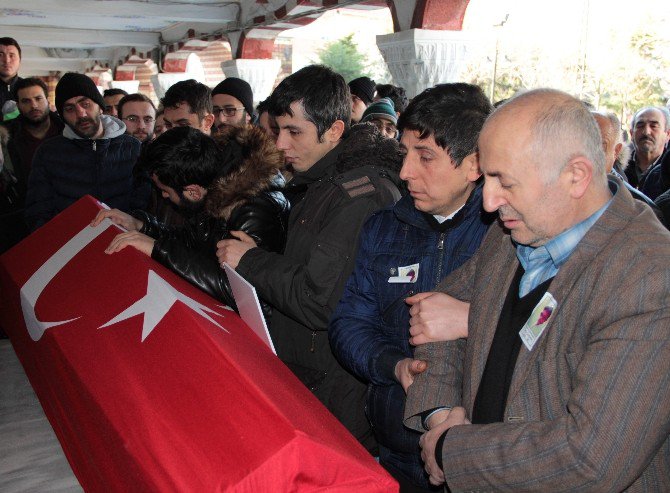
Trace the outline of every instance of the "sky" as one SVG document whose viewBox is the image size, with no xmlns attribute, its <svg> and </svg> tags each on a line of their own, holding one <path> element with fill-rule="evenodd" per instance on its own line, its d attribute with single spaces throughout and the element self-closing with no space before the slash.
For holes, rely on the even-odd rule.
<svg viewBox="0 0 670 493">
<path fill-rule="evenodd" d="M 610 57 L 613 50 L 628 40 L 634 31 L 650 31 L 664 41 L 670 60 L 670 2 L 666 0 L 639 0 L 635 2 L 619 0 L 563 0 L 559 2 L 543 0 L 470 0 L 462 29 L 490 35 L 497 29 L 502 39 L 517 42 L 522 41 L 530 47 L 541 47 L 544 51 L 560 53 L 570 50 L 587 48 L 591 58 Z M 502 28 L 493 28 L 503 20 L 509 14 L 507 21 Z"/>
</svg>

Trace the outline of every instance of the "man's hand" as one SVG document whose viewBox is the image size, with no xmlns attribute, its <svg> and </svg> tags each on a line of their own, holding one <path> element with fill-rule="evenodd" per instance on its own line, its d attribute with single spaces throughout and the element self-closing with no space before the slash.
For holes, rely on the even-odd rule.
<svg viewBox="0 0 670 493">
<path fill-rule="evenodd" d="M 242 256 L 249 250 L 256 247 L 257 245 L 253 238 L 242 231 L 230 231 L 231 235 L 239 239 L 234 239 L 222 240 L 217 243 L 217 250 L 216 254 L 220 265 L 224 262 L 228 263 L 233 269 L 236 269 Z"/>
<path fill-rule="evenodd" d="M 432 485 L 442 485 L 445 481 L 444 471 L 438 467 L 435 458 L 435 450 L 436 444 L 439 438 L 445 431 L 454 426 L 461 425 L 470 424 L 466 417 L 465 410 L 463 407 L 454 407 L 449 413 L 448 418 L 422 435 L 419 442 L 421 449 L 421 457 L 424 463 L 424 468 L 429 475 L 429 480 Z M 442 466 L 448 466 L 446 463 Z"/>
<path fill-rule="evenodd" d="M 120 226 L 128 231 L 139 231 L 143 226 L 143 222 L 132 216 L 117 209 L 101 209 L 91 223 L 91 227 L 95 227 L 101 223 L 105 218 L 109 218 L 113 223 Z"/>
<path fill-rule="evenodd" d="M 151 256 L 155 241 L 153 238 L 133 230 L 132 232 L 122 233 L 116 236 L 105 250 L 105 253 L 110 254 L 118 252 L 128 246 L 131 246 L 148 256 Z"/>
<path fill-rule="evenodd" d="M 410 358 L 405 358 L 397 362 L 394 370 L 395 378 L 402 386 L 406 394 L 408 388 L 413 382 L 416 375 L 425 371 L 427 367 L 427 363 L 421 360 L 417 360 Z"/>
<path fill-rule="evenodd" d="M 470 304 L 456 299 L 444 293 L 432 292 L 424 292 L 405 299 L 410 306 L 410 344 L 417 345 L 440 341 L 449 341 L 468 337 L 468 321 Z"/>
</svg>

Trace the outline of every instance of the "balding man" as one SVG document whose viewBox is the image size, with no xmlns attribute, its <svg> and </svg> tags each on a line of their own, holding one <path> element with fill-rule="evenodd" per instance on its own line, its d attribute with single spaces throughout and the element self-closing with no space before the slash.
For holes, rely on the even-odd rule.
<svg viewBox="0 0 670 493">
<path fill-rule="evenodd" d="M 624 179 L 615 169 L 615 164 L 622 155 L 622 151 L 626 149 L 623 145 L 620 122 L 617 116 L 613 113 L 609 112 L 607 113 L 591 111 L 599 127 L 601 133 L 603 150 L 605 154 L 605 168 L 607 173 L 620 178 L 625 186 L 634 198 L 643 202 L 650 206 L 656 215 L 663 224 L 667 226 L 664 216 L 660 210 L 649 197 L 628 183 Z"/>
<path fill-rule="evenodd" d="M 655 178 L 650 176 L 654 169 L 660 166 L 663 161 L 670 161 L 670 153 L 664 152 L 670 133 L 670 114 L 667 108 L 661 107 L 646 107 L 637 111 L 632 121 L 631 134 L 634 150 L 628 165 L 625 171 L 630 183 L 641 190 L 653 200 L 664 191 L 656 186 Z"/>
<path fill-rule="evenodd" d="M 414 357 L 428 362 L 427 369 L 409 388 L 405 422 L 414 429 L 430 428 L 421 440 L 422 455 L 433 484 L 445 483 L 454 491 L 670 491 L 670 307 L 667 294 L 670 287 L 670 235 L 658 222 L 649 208 L 632 199 L 617 178 L 607 179 L 600 133 L 593 118 L 579 100 L 555 90 L 534 90 L 514 98 L 494 112 L 484 126 L 479 139 L 479 163 L 484 176 L 483 208 L 499 212 L 500 225 L 492 228 L 475 256 L 440 284 L 436 293 L 412 307 L 411 326 L 431 326 L 437 313 L 448 324 L 449 312 L 435 308 L 443 303 L 469 303 L 468 338 L 419 346 Z"/>
</svg>

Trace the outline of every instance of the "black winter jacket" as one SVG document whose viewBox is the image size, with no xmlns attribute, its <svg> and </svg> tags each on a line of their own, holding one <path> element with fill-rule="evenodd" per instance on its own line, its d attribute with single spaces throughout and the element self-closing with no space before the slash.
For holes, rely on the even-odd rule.
<svg viewBox="0 0 670 493">
<path fill-rule="evenodd" d="M 296 173 L 287 187 L 286 193 L 300 201 L 293 205 L 290 217 L 287 244 L 283 255 L 256 249 L 249 250 L 241 260 L 236 270 L 257 288 L 259 295 L 273 305 L 270 331 L 278 355 L 363 445 L 372 450 L 375 446 L 371 431 L 364 413 L 365 385 L 339 365 L 330 348 L 327 332 L 329 320 L 340 298 L 346 281 L 353 268 L 360 229 L 370 214 L 399 199 L 397 172 L 402 163 L 397 141 L 382 138 L 374 125 L 362 124 L 353 126 L 348 136 L 306 172 Z"/>
<path fill-rule="evenodd" d="M 182 226 L 172 227 L 166 226 L 144 211 L 136 211 L 132 214 L 144 222 L 141 232 L 156 239 L 152 253 L 153 258 L 212 296 L 232 307 L 236 306 L 225 272 L 219 265 L 216 255 L 216 244 L 219 240 L 232 238 L 230 231 L 242 230 L 253 238 L 259 247 L 274 252 L 282 252 L 285 244 L 290 205 L 282 193 L 283 181 L 277 171 L 283 164 L 283 156 L 265 136 L 262 130 L 252 127 L 231 129 L 226 138 L 242 146 L 244 158 L 231 173 L 218 179 L 209 189 L 206 200 L 206 211 L 199 214 Z"/>
<path fill-rule="evenodd" d="M 16 84 L 23 79 L 17 75 L 8 83 L 0 81 L 0 110 L 2 110 L 4 103 L 8 100 L 17 100 L 15 88 L 16 88 Z"/>
<path fill-rule="evenodd" d="M 106 115 L 101 115 L 105 132 L 102 138 L 94 140 L 81 138 L 66 125 L 62 135 L 54 137 L 44 142 L 35 153 L 28 182 L 25 213 L 27 223 L 31 230 L 35 230 L 85 195 L 89 194 L 111 207 L 127 212 L 146 207 L 150 193 L 150 183 L 145 179 L 136 178 L 133 172 L 140 150 L 140 142 L 132 136 L 125 134 L 125 124 L 116 118 Z"/>
</svg>

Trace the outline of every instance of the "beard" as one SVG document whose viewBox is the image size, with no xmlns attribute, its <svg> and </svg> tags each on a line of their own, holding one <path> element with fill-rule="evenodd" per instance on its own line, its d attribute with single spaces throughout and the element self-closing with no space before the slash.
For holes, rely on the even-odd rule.
<svg viewBox="0 0 670 493">
<path fill-rule="evenodd" d="M 153 138 L 153 134 L 149 134 L 145 132 L 137 132 L 130 134 L 144 144 L 145 143 L 151 141 Z"/>
<path fill-rule="evenodd" d="M 97 134 L 101 124 L 101 118 L 99 114 L 93 118 L 85 117 L 79 118 L 75 121 L 74 125 L 71 126 L 74 132 L 81 137 L 86 138 L 92 138 Z M 82 125 L 89 124 L 86 126 Z"/>
<path fill-rule="evenodd" d="M 30 113 L 26 114 L 21 114 L 21 118 L 24 123 L 28 126 L 33 127 L 38 127 L 42 125 L 49 117 L 49 110 L 48 108 L 38 116 L 31 116 Z"/>
</svg>

